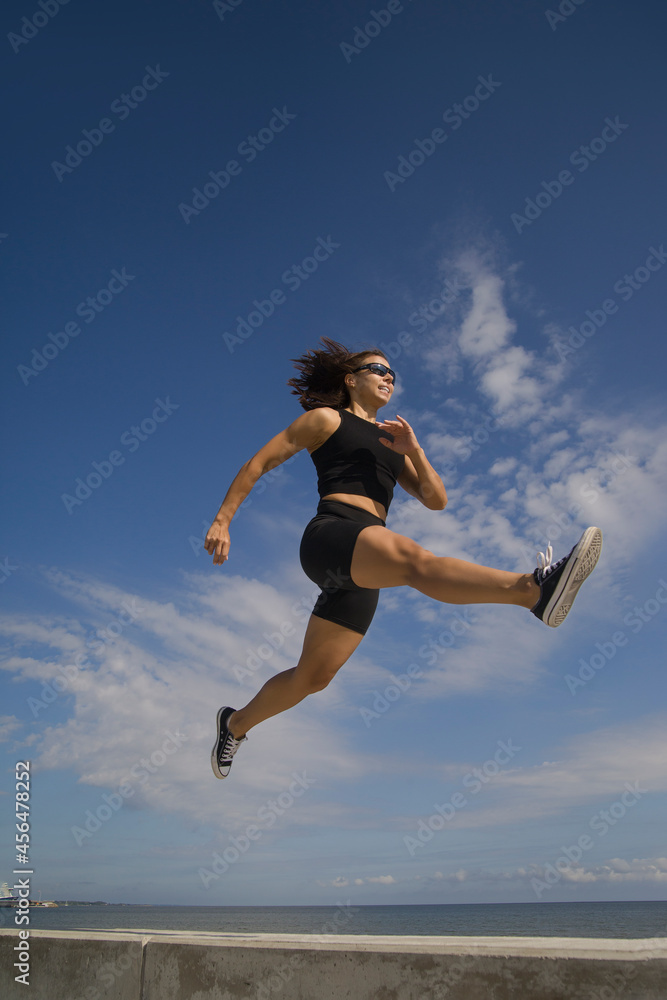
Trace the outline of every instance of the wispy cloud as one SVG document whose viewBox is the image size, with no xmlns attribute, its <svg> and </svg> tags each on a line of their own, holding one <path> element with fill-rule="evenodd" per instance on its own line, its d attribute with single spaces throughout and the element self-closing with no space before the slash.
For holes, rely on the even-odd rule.
<svg viewBox="0 0 667 1000">
<path fill-rule="evenodd" d="M 596 865 L 581 865 L 573 864 L 569 867 L 564 866 L 559 870 L 560 880 L 565 883 L 629 883 L 658 885 L 667 882 L 667 858 L 657 857 L 627 860 L 620 858 L 613 858 Z M 516 882 L 529 885 L 533 879 L 542 879 L 545 869 L 539 865 L 529 865 L 510 869 L 496 870 L 480 868 L 462 869 L 449 873 L 436 872 L 431 876 L 421 876 L 423 878 L 447 882 L 453 884 L 472 883 Z"/>
<path fill-rule="evenodd" d="M 601 413 L 597 395 L 595 410 L 586 395 L 569 387 L 567 366 L 553 360 L 554 326 L 524 301 L 522 305 L 523 324 L 532 327 L 523 334 L 521 324 L 509 315 L 522 295 L 515 267 L 503 266 L 483 244 L 443 263 L 444 273 L 451 275 L 468 291 L 458 299 L 452 317 L 425 336 L 427 359 L 435 366 L 434 391 L 444 370 L 456 360 L 467 377 L 458 394 L 443 400 L 440 410 L 427 416 L 409 412 L 436 467 L 443 468 L 450 501 L 446 510 L 435 515 L 412 501 L 396 500 L 390 526 L 437 553 L 525 572 L 535 568 L 535 553 L 552 540 L 556 557 L 567 552 L 587 524 L 601 525 L 606 538 L 603 558 L 590 584 L 599 594 L 611 592 L 612 600 L 598 601 L 595 614 L 616 616 L 623 596 L 615 584 L 619 571 L 639 559 L 657 530 L 663 529 L 667 518 L 664 496 L 667 488 L 667 423 L 648 401 L 644 410 L 620 414 L 613 406 Z M 541 357 L 520 342 L 532 338 L 538 328 L 545 346 Z"/>
<path fill-rule="evenodd" d="M 33 736 L 35 764 L 38 769 L 72 768 L 84 784 L 112 789 L 120 785 L 135 765 L 159 749 L 168 731 L 185 733 L 188 742 L 127 803 L 128 809 L 151 808 L 228 828 L 249 818 L 267 794 L 282 790 L 286 776 L 305 767 L 318 784 L 338 780 L 354 781 L 383 767 L 387 759 L 359 753 L 341 734 L 335 718 L 327 718 L 327 694 L 274 719 L 253 731 L 235 768 L 244 773 L 242 782 L 216 782 L 208 764 L 218 705 L 242 703 L 273 672 L 294 665 L 303 629 L 297 628 L 273 654 L 242 689 L 235 672 L 257 645 L 263 633 L 280 635 L 280 623 L 295 621 L 292 611 L 300 593 L 238 577 L 188 577 L 189 587 L 175 601 L 162 603 L 96 581 L 62 573 L 47 574 L 53 587 L 87 610 L 88 619 L 0 619 L 0 630 L 15 650 L 4 666 L 25 683 L 26 697 L 39 700 L 48 684 L 72 707 L 66 722 L 55 722 L 50 699 L 37 714 Z M 86 641 L 99 621 L 111 620 L 117 608 L 132 600 L 137 613 L 129 631 L 91 647 Z M 328 822 L 332 815 L 304 802 L 305 812 L 294 811 L 289 821 Z M 31 646 L 32 657 L 19 655 L 25 646 Z"/>
<path fill-rule="evenodd" d="M 393 640 L 380 658 L 368 640 L 329 689 L 254 729 L 234 764 L 234 780 L 216 782 L 208 765 L 217 706 L 244 704 L 268 677 L 297 663 L 305 627 L 317 590 L 295 564 L 274 558 L 261 581 L 232 571 L 184 574 L 175 593 L 159 598 L 125 590 L 94 577 L 49 568 L 42 576 L 58 596 L 72 602 L 72 615 L 28 615 L 0 619 L 8 653 L 1 667 L 28 699 L 45 700 L 38 712 L 26 710 L 23 728 L 15 715 L 0 717 L 0 739 L 31 746 L 36 769 L 71 769 L 84 786 L 114 791 L 139 762 L 157 752 L 168 732 L 185 734 L 184 744 L 127 799 L 125 809 L 175 815 L 202 833 L 212 851 L 245 824 L 251 823 L 268 796 L 280 794 L 291 774 L 306 769 L 314 789 L 284 814 L 280 828 L 348 829 L 360 835 L 379 829 L 397 839 L 414 829 L 416 818 L 392 802 L 349 794 L 386 775 L 454 786 L 475 761 L 426 762 L 405 748 L 371 754 L 359 747 L 359 706 L 371 691 L 392 683 L 402 653 L 421 670 L 404 697 L 420 704 L 458 696 L 522 692 L 541 682 L 556 650 L 571 658 L 578 637 L 590 635 L 590 620 L 614 627 L 627 606 L 618 571 L 642 558 L 656 529 L 664 526 L 667 479 L 667 426 L 652 413 L 602 413 L 566 387 L 564 367 L 548 353 L 553 331 L 545 324 L 543 357 L 523 344 L 521 323 L 511 315 L 517 287 L 516 275 L 479 251 L 462 255 L 452 266 L 465 292 L 456 301 L 456 318 L 432 331 L 426 353 L 438 371 L 450 374 L 452 396 L 439 399 L 427 415 L 406 411 L 435 465 L 445 464 L 450 503 L 444 512 L 431 512 L 397 492 L 388 525 L 438 554 L 514 570 L 532 570 L 535 550 L 553 541 L 556 557 L 567 552 L 586 523 L 599 523 L 605 534 L 605 555 L 585 591 L 586 623 L 574 612 L 561 631 L 549 633 L 522 609 L 471 606 L 463 611 L 404 588 L 384 591 L 378 621 Z M 665 717 L 653 716 L 583 734 L 553 751 L 551 760 L 529 766 L 519 759 L 495 777 L 492 786 L 448 822 L 448 830 L 490 829 L 565 816 L 619 794 L 625 782 L 640 781 L 649 795 L 664 791 Z M 659 880 L 664 872 L 656 860 L 614 861 L 582 870 L 581 880 Z M 253 509 L 253 524 L 259 539 L 276 531 L 296 544 L 303 524 L 275 498 L 276 514 Z M 326 887 L 396 884 L 400 874 L 354 872 L 337 875 L 334 866 Z M 458 865 L 454 873 L 437 876 L 460 882 L 485 878 L 522 879 L 519 868 L 496 875 Z M 174 851 L 189 862 L 193 851 L 189 844 Z"/>
<path fill-rule="evenodd" d="M 0 716 L 0 742 L 4 742 L 8 741 L 11 735 L 21 728 L 23 724 L 19 719 L 14 716 L 2 715 L 4 716 Z"/>
</svg>

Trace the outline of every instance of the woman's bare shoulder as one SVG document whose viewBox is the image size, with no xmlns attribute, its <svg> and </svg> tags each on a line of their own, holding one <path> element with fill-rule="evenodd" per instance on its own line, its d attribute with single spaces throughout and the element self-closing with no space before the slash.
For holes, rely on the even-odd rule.
<svg viewBox="0 0 667 1000">
<path fill-rule="evenodd" d="M 297 418 L 302 428 L 308 434 L 308 451 L 313 451 L 320 446 L 333 434 L 340 424 L 341 418 L 339 411 L 328 406 L 314 408 L 305 412 L 301 417 Z"/>
<path fill-rule="evenodd" d="M 323 406 L 314 408 L 306 412 L 304 416 L 309 416 L 313 426 L 337 426 L 340 421 L 340 411 L 329 406 Z"/>
</svg>

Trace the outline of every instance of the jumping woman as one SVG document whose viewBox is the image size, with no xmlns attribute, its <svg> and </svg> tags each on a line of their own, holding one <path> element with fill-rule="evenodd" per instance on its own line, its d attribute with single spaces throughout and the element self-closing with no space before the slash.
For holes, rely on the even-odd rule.
<svg viewBox="0 0 667 1000">
<path fill-rule="evenodd" d="M 235 754 L 250 729 L 326 687 L 362 641 L 376 610 L 380 587 L 409 586 L 438 601 L 453 604 L 505 604 L 523 606 L 548 626 L 557 627 L 566 618 L 578 589 L 597 564 L 603 539 L 599 528 L 589 527 L 568 555 L 552 565 L 552 546 L 538 556 L 538 569 L 522 574 L 489 568 L 450 557 L 438 557 L 409 538 L 387 528 L 385 523 L 396 483 L 431 510 L 443 510 L 448 502 L 444 484 L 429 462 L 409 423 L 398 414 L 395 420 L 376 421 L 377 411 L 391 400 L 396 376 L 383 352 L 373 349 L 354 354 L 329 338 L 321 338 L 326 348 L 308 352 L 294 362 L 301 375 L 287 381 L 306 412 L 258 451 L 238 472 L 206 537 L 205 548 L 218 566 L 229 558 L 231 518 L 261 476 L 307 448 L 317 469 L 320 500 L 316 515 L 306 527 L 299 552 L 304 573 L 321 589 L 307 627 L 298 665 L 271 677 L 247 705 L 238 710 L 225 706 L 217 712 L 217 735 L 210 762 L 217 778 L 227 777 Z"/>
</svg>

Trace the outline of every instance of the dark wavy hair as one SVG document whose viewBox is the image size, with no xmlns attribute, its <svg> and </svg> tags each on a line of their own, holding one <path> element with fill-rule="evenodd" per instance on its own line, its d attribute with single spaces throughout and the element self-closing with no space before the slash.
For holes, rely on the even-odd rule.
<svg viewBox="0 0 667 1000">
<path fill-rule="evenodd" d="M 310 351 L 298 358 L 291 359 L 296 367 L 301 372 L 300 376 L 288 380 L 287 385 L 292 386 L 292 394 L 297 395 L 304 410 L 327 406 L 337 408 L 346 407 L 350 401 L 349 394 L 344 382 L 345 376 L 363 364 L 365 358 L 376 355 L 387 359 L 383 351 L 375 348 L 356 353 L 351 352 L 341 344 L 325 337 L 320 337 L 325 348 Z"/>
</svg>

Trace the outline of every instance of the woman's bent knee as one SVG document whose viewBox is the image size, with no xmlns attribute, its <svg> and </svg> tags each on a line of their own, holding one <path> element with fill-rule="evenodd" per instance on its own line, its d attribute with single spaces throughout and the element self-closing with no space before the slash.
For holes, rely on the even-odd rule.
<svg viewBox="0 0 667 1000">
<path fill-rule="evenodd" d="M 293 680 L 303 693 L 305 695 L 314 693 L 324 690 L 337 674 L 339 667 L 328 663 L 317 666 L 304 662 L 297 665 L 294 675 Z"/>
<path fill-rule="evenodd" d="M 337 672 L 326 671 L 328 672 L 316 673 L 300 678 L 296 678 L 299 685 L 305 694 L 312 694 L 323 690 L 328 686 L 335 676 Z"/>
</svg>

